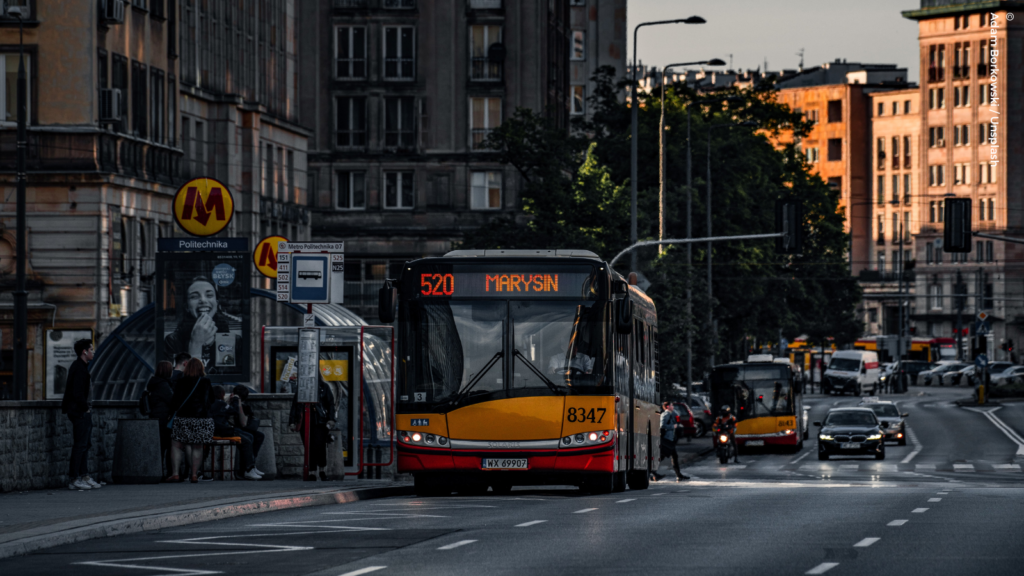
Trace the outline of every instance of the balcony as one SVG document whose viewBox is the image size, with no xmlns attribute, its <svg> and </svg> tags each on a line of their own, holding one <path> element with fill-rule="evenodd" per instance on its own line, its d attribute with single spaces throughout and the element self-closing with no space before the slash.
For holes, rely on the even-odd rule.
<svg viewBox="0 0 1024 576">
<path fill-rule="evenodd" d="M 502 77 L 503 67 L 503 63 L 493 61 L 486 57 L 474 57 L 471 61 L 470 79 L 473 81 L 483 82 L 492 81 L 501 81 Z"/>
</svg>

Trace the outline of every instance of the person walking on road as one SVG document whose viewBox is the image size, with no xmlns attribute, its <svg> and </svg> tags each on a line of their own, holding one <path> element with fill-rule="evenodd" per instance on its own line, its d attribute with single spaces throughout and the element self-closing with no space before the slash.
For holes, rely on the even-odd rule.
<svg viewBox="0 0 1024 576">
<path fill-rule="evenodd" d="M 99 488 L 106 483 L 95 482 L 88 474 L 88 454 L 91 443 L 92 422 L 91 413 L 91 380 L 88 370 L 88 364 L 94 356 L 94 350 L 91 340 L 83 339 L 73 344 L 77 358 L 70 366 L 67 376 L 67 383 L 62 402 L 62 412 L 67 415 L 72 424 L 73 444 L 69 467 L 69 490 L 85 490 Z"/>
<path fill-rule="evenodd" d="M 205 371 L 202 361 L 197 358 L 192 358 L 186 363 L 182 378 L 175 385 L 175 392 L 171 403 L 174 410 L 172 418 L 172 465 L 171 474 L 166 481 L 171 482 L 179 482 L 179 470 L 183 448 L 189 450 L 191 465 L 191 483 L 197 483 L 201 469 L 204 446 L 211 443 L 214 435 L 214 421 L 209 416 L 209 409 L 212 402 L 212 384 L 205 376 Z"/>
<path fill-rule="evenodd" d="M 677 416 L 670 401 L 662 403 L 663 409 L 660 420 L 660 424 L 661 432 L 659 445 L 660 455 L 658 462 L 660 467 L 661 462 L 666 458 L 670 458 L 677 481 L 685 480 L 690 478 L 680 471 L 676 449 L 676 434 Z M 660 480 L 665 476 L 655 471 L 653 474 L 654 480 Z"/>
<path fill-rule="evenodd" d="M 159 420 L 160 445 L 162 462 L 166 463 L 170 471 L 171 430 L 168 426 L 172 412 L 171 408 L 174 392 L 170 379 L 172 372 L 172 364 L 167 361 L 161 361 L 157 363 L 154 376 L 150 378 L 146 388 L 150 405 L 149 418 Z"/>
</svg>

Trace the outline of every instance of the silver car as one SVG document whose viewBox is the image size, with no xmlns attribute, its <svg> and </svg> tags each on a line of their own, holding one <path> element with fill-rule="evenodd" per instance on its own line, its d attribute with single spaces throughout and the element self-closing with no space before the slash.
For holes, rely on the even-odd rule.
<svg viewBox="0 0 1024 576">
<path fill-rule="evenodd" d="M 949 369 L 945 371 L 938 376 L 939 379 L 938 384 L 942 386 L 950 385 L 951 386 L 957 382 L 958 374 L 963 370 L 974 366 L 971 364 L 961 363 L 951 364 Z"/>
<path fill-rule="evenodd" d="M 1024 366 L 1017 365 L 1009 368 L 997 375 L 993 374 L 991 377 L 992 386 L 999 386 L 1011 383 L 1017 378 L 1024 376 Z"/>
</svg>

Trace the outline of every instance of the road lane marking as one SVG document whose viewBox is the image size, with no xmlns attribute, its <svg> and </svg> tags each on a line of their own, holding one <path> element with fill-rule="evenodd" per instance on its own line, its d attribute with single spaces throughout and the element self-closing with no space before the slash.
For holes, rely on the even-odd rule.
<svg viewBox="0 0 1024 576">
<path fill-rule="evenodd" d="M 901 526 L 907 523 L 909 521 L 905 519 L 900 519 L 898 520 L 894 520 L 887 524 L 887 526 Z"/>
<path fill-rule="evenodd" d="M 213 540 L 247 537 L 268 536 L 264 534 L 248 535 L 243 535 L 199 537 L 179 540 L 155 541 L 159 543 L 193 545 L 201 544 L 214 546 L 237 547 L 247 548 L 246 550 L 226 552 L 211 552 L 140 557 L 116 560 L 81 562 L 73 563 L 77 565 L 148 570 L 161 570 L 173 573 L 177 576 L 201 576 L 220 573 L 219 571 L 212 571 L 197 569 L 184 569 L 171 567 L 133 564 L 128 562 L 147 562 L 157 560 L 173 560 L 185 558 L 213 557 L 285 552 L 305 551 L 315 549 L 311 547 L 263 544 L 251 543 L 217 542 Z M 312 533 L 324 533 L 322 530 Z"/>
<path fill-rule="evenodd" d="M 667 493 L 656 493 L 654 494 L 649 495 L 651 496 L 658 496 L 666 494 Z"/>
<path fill-rule="evenodd" d="M 531 521 L 519 524 L 514 527 L 527 527 L 538 524 L 546 522 L 546 520 L 534 520 L 536 521 Z"/>
<path fill-rule="evenodd" d="M 344 573 L 340 576 L 359 576 L 363 574 L 369 574 L 372 572 L 376 572 L 379 570 L 384 570 L 387 566 L 367 566 L 369 567 L 359 569 Z"/>
<path fill-rule="evenodd" d="M 906 434 L 908 438 L 914 446 L 914 450 L 899 463 L 904 464 L 910 463 L 921 451 L 923 447 L 917 438 L 912 428 L 906 426 Z"/>
<path fill-rule="evenodd" d="M 1020 470 L 1021 468 L 1019 464 L 994 464 L 993 467 L 995 469 L 1013 469 Z"/>
<path fill-rule="evenodd" d="M 974 467 L 973 464 L 953 464 L 954 471 L 973 471 Z"/>
<path fill-rule="evenodd" d="M 817 575 L 822 574 L 826 572 L 839 565 L 839 563 L 829 562 L 825 562 L 816 566 L 804 574 L 811 575 Z"/>
<path fill-rule="evenodd" d="M 916 509 L 912 510 L 912 513 L 922 513 L 926 512 L 929 508 L 914 508 Z"/>
<path fill-rule="evenodd" d="M 578 514 L 587 513 L 598 509 L 596 508 L 585 508 L 587 509 L 583 509 L 573 512 L 574 514 Z"/>
<path fill-rule="evenodd" d="M 984 410 L 970 407 L 965 407 L 965 409 L 971 411 L 982 414 L 989 420 L 1012 441 L 1018 445 L 1018 449 L 1015 455 L 1024 456 L 1024 439 L 1014 430 L 997 417 L 994 412 L 1003 407 L 999 406 L 988 410 Z"/>
<path fill-rule="evenodd" d="M 345 573 L 339 576 L 361 576 L 361 575 L 376 571 L 381 570 L 386 568 L 386 566 L 371 566 L 368 567 Z"/>
<path fill-rule="evenodd" d="M 623 500 L 618 501 L 615 503 L 626 503 L 631 502 L 637 500 L 635 499 L 625 499 Z"/>
<path fill-rule="evenodd" d="M 868 537 L 870 538 L 865 538 L 854 545 L 854 547 L 867 547 L 871 545 L 880 540 L 880 538 L 876 537 Z"/>
<path fill-rule="evenodd" d="M 797 458 L 795 459 L 790 461 L 790 464 L 794 464 L 801 461 L 803 459 L 810 455 L 811 451 L 809 450 Z"/>
<path fill-rule="evenodd" d="M 927 500 L 929 501 L 927 502 L 932 503 L 941 502 L 942 498 L 931 498 Z"/>
<path fill-rule="evenodd" d="M 437 550 L 450 550 L 462 546 L 476 542 L 478 540 L 463 540 L 454 543 L 437 548 Z"/>
</svg>

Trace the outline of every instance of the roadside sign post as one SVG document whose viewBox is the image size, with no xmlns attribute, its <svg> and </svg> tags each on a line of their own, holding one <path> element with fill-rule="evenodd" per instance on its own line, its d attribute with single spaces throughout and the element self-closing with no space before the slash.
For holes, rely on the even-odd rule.
<svg viewBox="0 0 1024 576">
<path fill-rule="evenodd" d="M 976 372 L 978 376 L 979 385 L 977 392 L 978 404 L 985 404 L 985 394 L 987 379 L 987 373 L 988 359 L 986 354 L 982 353 L 977 356 L 975 360 Z"/>
<path fill-rule="evenodd" d="M 303 478 L 308 480 L 310 472 L 311 430 L 311 405 L 319 401 L 320 355 L 319 351 L 320 333 L 313 311 L 313 304 L 342 303 L 344 295 L 344 243 L 312 243 L 290 242 L 282 240 L 277 245 L 277 301 L 304 304 L 306 308 L 298 338 L 299 350 L 298 359 L 297 402 L 303 404 L 303 431 L 304 453 Z"/>
</svg>

